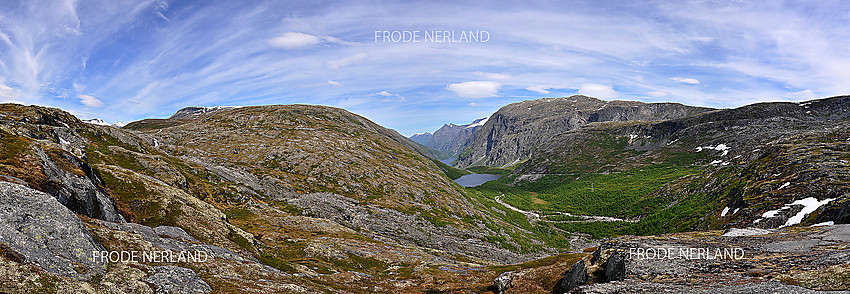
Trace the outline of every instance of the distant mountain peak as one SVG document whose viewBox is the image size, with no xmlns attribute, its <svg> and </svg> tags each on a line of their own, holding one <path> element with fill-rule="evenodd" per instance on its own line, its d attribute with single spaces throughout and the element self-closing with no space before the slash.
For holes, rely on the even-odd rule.
<svg viewBox="0 0 850 294">
<path fill-rule="evenodd" d="M 489 120 L 490 116 L 488 116 L 486 117 L 474 120 L 472 124 L 466 126 L 465 128 L 472 128 L 480 126 L 482 126 Z"/>
<path fill-rule="evenodd" d="M 119 128 L 120 128 L 126 125 L 127 124 L 123 122 L 119 122 L 113 123 L 111 124 L 102 119 L 98 118 L 94 118 L 86 120 L 81 120 L 85 123 L 97 125 L 109 126 L 113 126 Z"/>
<path fill-rule="evenodd" d="M 240 106 L 221 106 L 203 107 L 193 106 L 191 107 L 185 107 L 179 110 L 173 115 L 168 119 L 180 119 L 193 118 L 204 114 L 213 112 L 221 110 L 232 109 L 242 107 Z"/>
</svg>

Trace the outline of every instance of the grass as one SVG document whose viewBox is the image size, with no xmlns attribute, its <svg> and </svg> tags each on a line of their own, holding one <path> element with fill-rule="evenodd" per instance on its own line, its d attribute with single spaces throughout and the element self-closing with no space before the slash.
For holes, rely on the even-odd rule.
<svg viewBox="0 0 850 294">
<path fill-rule="evenodd" d="M 492 174 L 507 175 L 513 172 L 513 169 L 499 168 L 484 166 L 474 166 L 476 167 L 471 167 L 466 170 L 468 170 L 474 173 L 483 174 Z"/>
<path fill-rule="evenodd" d="M 433 158 L 427 157 L 429 159 L 437 165 L 443 172 L 447 177 L 453 180 L 459 178 L 464 175 L 469 174 L 470 172 L 450 166 L 438 160 Z"/>
<path fill-rule="evenodd" d="M 651 166 L 643 169 L 619 173 L 603 174 L 589 174 L 576 177 L 572 176 L 550 175 L 533 182 L 523 182 L 518 188 L 527 191 L 539 193 L 536 198 L 544 200 L 547 204 L 538 204 L 534 202 L 530 195 L 522 193 L 511 194 L 517 199 L 506 198 L 506 202 L 522 209 L 549 210 L 580 214 L 622 217 L 635 217 L 657 210 L 664 204 L 662 199 L 647 197 L 651 192 L 680 177 L 696 173 L 698 169 L 692 168 L 681 168 L 670 166 Z"/>
</svg>

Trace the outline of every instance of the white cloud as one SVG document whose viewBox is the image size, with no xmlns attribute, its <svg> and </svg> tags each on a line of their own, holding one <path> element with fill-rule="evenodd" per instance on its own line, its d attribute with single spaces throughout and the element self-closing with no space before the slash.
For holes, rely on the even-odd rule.
<svg viewBox="0 0 850 294">
<path fill-rule="evenodd" d="M 579 94 L 597 98 L 604 99 L 612 99 L 617 97 L 621 94 L 614 90 L 612 86 L 608 85 L 594 84 L 582 84 L 578 92 Z"/>
<path fill-rule="evenodd" d="M 468 103 L 468 106 L 474 107 L 481 106 L 477 103 L 472 102 Z"/>
<path fill-rule="evenodd" d="M 381 99 L 381 101 L 387 102 L 396 101 L 405 101 L 405 99 L 402 95 L 398 94 L 391 93 L 387 91 L 383 91 L 379 92 L 370 94 L 370 96 L 379 96 L 386 97 L 385 99 Z"/>
<path fill-rule="evenodd" d="M 540 93 L 545 94 L 549 94 L 550 92 L 548 87 L 540 85 L 536 86 L 527 87 L 526 90 Z"/>
<path fill-rule="evenodd" d="M 328 80 L 327 83 L 328 85 L 335 86 L 342 86 L 342 84 L 336 81 L 330 80 Z"/>
<path fill-rule="evenodd" d="M 0 83 L 0 98 L 12 98 L 17 96 L 12 88 L 4 84 Z"/>
<path fill-rule="evenodd" d="M 700 84 L 700 80 L 699 82 L 698 80 L 693 78 L 674 77 L 669 79 L 680 83 L 696 85 L 696 84 Z"/>
<path fill-rule="evenodd" d="M 276 36 L 272 38 L 268 41 L 271 46 L 279 48 L 288 49 L 299 49 L 304 48 L 311 47 L 318 44 L 322 42 L 322 38 L 313 35 L 297 32 L 288 32 L 283 34 Z"/>
<path fill-rule="evenodd" d="M 661 97 L 669 95 L 669 93 L 662 91 L 653 91 L 646 93 L 650 96 L 655 97 Z"/>
<path fill-rule="evenodd" d="M 361 52 L 354 55 L 335 60 L 328 61 L 328 66 L 333 69 L 338 69 L 368 58 L 369 54 Z"/>
<path fill-rule="evenodd" d="M 796 100 L 798 99 L 809 100 L 813 99 L 818 98 L 818 94 L 817 96 L 813 91 L 809 90 L 804 90 L 800 91 L 787 94 L 786 97 L 791 98 Z"/>
<path fill-rule="evenodd" d="M 494 80 L 509 80 L 514 78 L 511 75 L 487 72 L 478 71 L 473 73 L 474 75 L 485 78 L 485 79 Z"/>
<path fill-rule="evenodd" d="M 474 98 L 495 97 L 498 90 L 502 85 L 501 83 L 490 81 L 471 81 L 467 82 L 450 84 L 446 89 L 456 93 L 459 97 Z"/>
<path fill-rule="evenodd" d="M 100 100 L 94 97 L 94 96 L 83 94 L 79 94 L 78 97 L 83 105 L 90 107 L 94 107 L 98 108 L 104 106 L 104 103 Z"/>
</svg>

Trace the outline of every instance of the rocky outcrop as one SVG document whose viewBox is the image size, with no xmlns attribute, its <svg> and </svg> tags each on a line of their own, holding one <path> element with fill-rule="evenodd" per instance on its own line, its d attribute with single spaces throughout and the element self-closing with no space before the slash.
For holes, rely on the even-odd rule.
<svg viewBox="0 0 850 294">
<path fill-rule="evenodd" d="M 123 222 L 124 218 L 119 213 L 116 203 L 102 187 L 102 182 L 88 162 L 86 155 L 88 140 L 81 134 L 90 128 L 101 127 L 106 130 L 115 128 L 98 126 L 87 124 L 67 113 L 57 109 L 32 106 L 28 107 L 10 104 L 1 104 L 0 111 L 0 136 L 3 140 L 3 149 L 7 150 L 0 159 L 0 179 L 9 182 L 24 183 L 29 187 L 50 194 L 74 212 L 90 217 L 115 222 Z"/>
<path fill-rule="evenodd" d="M 94 173 L 91 166 L 86 162 L 67 152 L 54 151 L 53 159 L 38 147 L 35 151 L 41 159 L 43 169 L 48 181 L 56 184 L 53 189 L 48 189 L 46 192 L 56 197 L 58 201 L 73 211 L 86 216 L 113 222 L 124 222 L 125 220 L 119 213 L 118 207 L 113 199 L 100 188 L 102 182 Z M 63 161 L 66 165 L 65 169 L 61 168 L 54 160 Z M 69 165 L 75 169 L 67 170 Z M 73 172 L 82 170 L 83 174 Z"/>
<path fill-rule="evenodd" d="M 850 225 L 837 225 L 805 229 L 785 229 L 774 231 L 756 231 L 752 234 L 725 234 L 721 231 L 685 233 L 646 237 L 620 237 L 602 244 L 592 255 L 600 257 L 587 267 L 586 285 L 562 289 L 571 293 L 657 293 L 678 292 L 701 293 L 761 293 L 767 291 L 774 293 L 819 293 L 813 290 L 850 290 L 850 284 L 840 278 L 835 279 L 833 275 L 846 275 L 846 257 L 850 256 Z M 585 264 L 579 261 L 564 278 L 562 285 L 570 286 L 583 279 L 576 273 L 585 268 Z"/>
<path fill-rule="evenodd" d="M 170 265 L 157 267 L 154 274 L 144 280 L 152 284 L 156 287 L 156 294 L 186 294 L 207 293 L 212 291 L 211 287 L 199 277 L 195 272 L 190 269 Z"/>
<path fill-rule="evenodd" d="M 512 280 L 515 273 L 513 271 L 509 271 L 499 275 L 494 281 L 494 290 L 493 292 L 497 294 L 501 294 L 508 290 L 512 285 Z"/>
<path fill-rule="evenodd" d="M 573 265 L 566 275 L 559 283 L 555 293 L 567 293 L 572 290 L 579 286 L 586 284 L 588 280 L 587 271 L 585 264 L 585 260 L 581 260 Z"/>
<path fill-rule="evenodd" d="M 5 244 L 8 256 L 10 248 L 27 262 L 34 264 L 49 272 L 69 277 L 84 278 L 104 271 L 105 263 L 93 258 L 93 252 L 105 250 L 100 244 L 96 242 L 79 218 L 49 195 L 20 185 L 0 182 L 0 243 Z"/>
</svg>

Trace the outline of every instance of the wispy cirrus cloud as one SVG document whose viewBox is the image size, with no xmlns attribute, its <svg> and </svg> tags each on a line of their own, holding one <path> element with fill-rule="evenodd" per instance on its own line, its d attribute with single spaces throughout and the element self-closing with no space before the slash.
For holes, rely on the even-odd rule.
<svg viewBox="0 0 850 294">
<path fill-rule="evenodd" d="M 695 85 L 700 84 L 700 81 L 696 79 L 692 78 L 674 77 L 669 79 L 679 83 Z"/>
<path fill-rule="evenodd" d="M 341 106 L 405 133 L 431 131 L 445 122 L 465 123 L 487 115 L 507 103 L 534 98 L 583 94 L 605 98 L 668 101 L 725 108 L 766 100 L 800 100 L 848 93 L 850 82 L 850 32 L 834 24 L 850 22 L 850 4 L 841 2 L 806 3 L 749 1 L 631 2 L 542 2 L 518 4 L 506 1 L 482 3 L 434 3 L 423 1 L 389 2 L 370 3 L 354 1 L 331 6 L 287 1 L 251 3 L 236 1 L 192 3 L 157 0 L 147 1 L 70 0 L 64 1 L 8 1 L 0 3 L 0 100 L 55 106 L 113 121 L 166 116 L 187 105 L 240 105 L 282 103 L 308 103 Z M 487 43 L 375 43 L 375 30 L 432 30 L 487 30 L 491 37 Z"/>
</svg>

